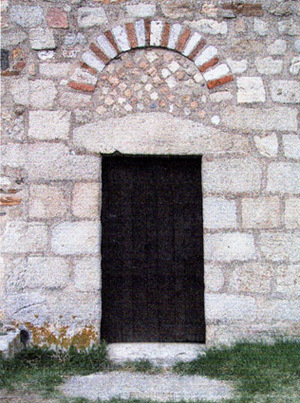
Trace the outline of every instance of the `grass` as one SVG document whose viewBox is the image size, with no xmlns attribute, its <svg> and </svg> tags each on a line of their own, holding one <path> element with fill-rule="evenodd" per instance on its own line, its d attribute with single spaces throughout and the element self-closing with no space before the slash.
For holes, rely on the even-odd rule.
<svg viewBox="0 0 300 403">
<path fill-rule="evenodd" d="M 296 341 L 282 341 L 278 340 L 274 344 L 258 343 L 239 343 L 231 347 L 213 348 L 208 350 L 206 356 L 201 356 L 192 362 L 186 363 L 179 363 L 174 368 L 175 372 L 180 374 L 201 375 L 223 380 L 234 381 L 240 396 L 242 402 L 254 401 L 275 402 L 300 402 L 300 343 Z"/>
<path fill-rule="evenodd" d="M 206 356 L 200 356 L 195 360 L 188 363 L 178 363 L 172 370 L 182 375 L 201 375 L 234 382 L 237 390 L 237 395 L 235 399 L 226 401 L 226 403 L 246 403 L 250 402 L 279 403 L 300 402 L 300 343 L 296 341 L 284 341 L 278 340 L 274 344 L 256 343 L 239 343 L 231 347 L 213 348 L 208 350 Z M 133 372 L 137 371 L 145 373 L 159 373 L 161 369 L 154 366 L 147 360 L 126 363 L 121 366 L 110 363 L 108 359 L 106 345 L 102 345 L 83 351 L 78 351 L 73 348 L 67 351 L 56 351 L 34 347 L 22 351 L 10 360 L 0 359 L 0 388 L 5 389 L 9 392 L 22 394 L 28 391 L 46 397 L 50 397 L 61 403 L 85 403 L 89 401 L 81 398 L 77 399 L 63 398 L 55 388 L 64 381 L 66 376 L 75 375 L 85 375 L 100 371 L 123 370 Z M 110 403 L 124 403 L 129 401 L 114 398 Z M 146 400 L 131 399 L 129 403 L 146 403 Z"/>
</svg>

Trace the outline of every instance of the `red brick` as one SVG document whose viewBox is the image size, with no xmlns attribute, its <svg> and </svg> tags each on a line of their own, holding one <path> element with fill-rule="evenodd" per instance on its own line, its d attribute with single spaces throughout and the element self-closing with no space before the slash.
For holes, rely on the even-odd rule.
<svg viewBox="0 0 300 403">
<path fill-rule="evenodd" d="M 222 8 L 226 10 L 232 10 L 235 14 L 239 14 L 245 16 L 263 16 L 264 13 L 262 8 L 262 4 L 240 4 L 242 3 L 235 4 L 231 2 L 232 3 L 224 3 L 222 4 Z"/>
<path fill-rule="evenodd" d="M 94 92 L 95 90 L 95 86 L 89 84 L 79 83 L 74 81 L 70 81 L 68 84 L 69 87 L 73 89 L 85 92 Z"/>
<path fill-rule="evenodd" d="M 190 36 L 191 32 L 189 29 L 185 28 L 184 32 L 179 36 L 175 49 L 176 50 L 179 52 L 182 52 L 186 43 L 188 40 Z"/>
<path fill-rule="evenodd" d="M 116 43 L 113 36 L 112 32 L 109 30 L 107 31 L 105 31 L 104 34 L 105 36 L 119 55 L 120 52 Z"/>
<path fill-rule="evenodd" d="M 223 77 L 222 78 L 210 81 L 207 83 L 207 87 L 210 89 L 211 89 L 217 86 L 222 85 L 229 82 L 233 81 L 234 79 L 232 75 L 227 76 Z"/>
<path fill-rule="evenodd" d="M 22 200 L 21 198 L 17 198 L 10 196 L 3 196 L 5 197 L 0 197 L 0 206 L 11 206 L 18 205 L 20 204 Z"/>
<path fill-rule="evenodd" d="M 136 48 L 138 45 L 138 43 L 135 31 L 134 24 L 132 23 L 126 23 L 125 25 L 127 33 L 128 38 L 130 43 L 130 47 L 132 48 Z"/>
<path fill-rule="evenodd" d="M 161 46 L 163 47 L 167 47 L 169 38 L 170 30 L 170 25 L 169 23 L 165 23 L 164 26 L 162 35 L 162 39 Z"/>
<path fill-rule="evenodd" d="M 92 74 L 94 75 L 98 75 L 98 71 L 95 69 L 89 66 L 89 65 L 82 61 L 80 61 L 80 64 L 81 68 L 82 68 L 88 71 Z"/>
<path fill-rule="evenodd" d="M 145 32 L 146 42 L 146 46 L 150 46 L 150 42 L 151 26 L 151 21 L 148 19 L 146 19 L 145 22 Z"/>
<path fill-rule="evenodd" d="M 99 49 L 94 43 L 91 43 L 90 48 L 101 61 L 105 64 L 106 64 L 111 60 L 110 58 L 106 56 L 106 54 Z"/>
<path fill-rule="evenodd" d="M 26 65 L 26 62 L 22 60 L 18 62 L 14 65 L 14 69 L 17 71 L 20 71 L 24 69 Z"/>
<path fill-rule="evenodd" d="M 205 72 L 207 69 L 217 64 L 219 60 L 219 59 L 220 58 L 216 57 L 212 59 L 198 68 L 201 73 Z"/>
<path fill-rule="evenodd" d="M 68 28 L 69 24 L 68 21 L 68 17 L 66 12 L 59 8 L 50 8 L 50 10 L 48 11 L 46 19 L 47 19 L 48 26 L 52 28 L 64 28 L 62 29 Z"/>
<path fill-rule="evenodd" d="M 205 46 L 206 42 L 206 41 L 203 37 L 198 44 L 188 57 L 190 60 L 194 60 L 198 54 L 201 49 Z"/>
</svg>

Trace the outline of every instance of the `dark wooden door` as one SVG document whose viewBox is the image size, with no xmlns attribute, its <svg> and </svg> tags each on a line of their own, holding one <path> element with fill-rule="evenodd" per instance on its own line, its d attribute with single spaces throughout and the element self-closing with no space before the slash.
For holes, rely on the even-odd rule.
<svg viewBox="0 0 300 403">
<path fill-rule="evenodd" d="M 102 179 L 102 312 L 101 337 L 108 342 L 205 342 L 203 254 L 202 202 L 201 181 L 201 157 L 127 157 L 103 156 Z"/>
</svg>

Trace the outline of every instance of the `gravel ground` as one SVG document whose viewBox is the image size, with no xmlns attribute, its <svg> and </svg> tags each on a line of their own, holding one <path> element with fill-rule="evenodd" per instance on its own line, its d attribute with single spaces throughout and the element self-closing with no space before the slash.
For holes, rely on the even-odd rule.
<svg viewBox="0 0 300 403">
<path fill-rule="evenodd" d="M 82 397 L 93 400 L 99 399 L 106 400 L 116 397 L 127 399 L 131 398 L 150 399 L 163 402 L 170 400 L 176 401 L 185 400 L 218 400 L 231 398 L 233 394 L 233 389 L 230 383 L 222 381 L 213 380 L 205 377 L 195 376 L 181 376 L 170 373 L 155 375 L 142 374 L 125 372 L 111 372 L 109 373 L 99 373 L 86 376 L 75 376 L 70 378 L 60 389 L 67 397 Z"/>
</svg>

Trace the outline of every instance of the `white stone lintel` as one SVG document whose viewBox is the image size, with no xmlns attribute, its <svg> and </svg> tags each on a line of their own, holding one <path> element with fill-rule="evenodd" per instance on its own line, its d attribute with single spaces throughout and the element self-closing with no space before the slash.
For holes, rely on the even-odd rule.
<svg viewBox="0 0 300 403">
<path fill-rule="evenodd" d="M 195 60 L 195 64 L 197 67 L 201 66 L 209 61 L 216 56 L 218 52 L 217 50 L 218 49 L 213 46 L 209 46 L 198 54 Z"/>
<path fill-rule="evenodd" d="M 176 23 L 172 25 L 170 30 L 168 42 L 167 48 L 171 49 L 175 49 L 179 36 L 180 33 L 182 29 L 182 25 L 178 23 Z"/>
<path fill-rule="evenodd" d="M 162 21 L 153 21 L 151 22 L 150 33 L 150 45 L 153 46 L 160 46 L 161 44 L 163 28 L 164 25 Z"/>
<path fill-rule="evenodd" d="M 138 47 L 144 47 L 146 43 L 145 27 L 145 23 L 144 20 L 139 20 L 135 22 L 135 31 L 137 39 L 138 45 Z"/>
<path fill-rule="evenodd" d="M 104 69 L 105 65 L 102 61 L 98 59 L 95 55 L 90 52 L 84 52 L 82 55 L 82 59 L 86 64 L 100 72 Z"/>
<path fill-rule="evenodd" d="M 122 52 L 130 50 L 130 45 L 125 27 L 120 25 L 118 26 L 113 28 L 112 31 L 118 47 L 121 52 L 122 50 Z"/>
<path fill-rule="evenodd" d="M 201 41 L 202 37 L 198 32 L 195 32 L 190 38 L 187 43 L 182 53 L 187 57 L 188 56 L 189 56 L 199 43 Z"/>
<path fill-rule="evenodd" d="M 103 34 L 102 34 L 97 37 L 97 42 L 101 50 L 111 59 L 115 58 L 117 55 L 117 53 L 113 47 L 107 39 Z"/>
<path fill-rule="evenodd" d="M 211 69 L 203 74 L 204 79 L 207 81 L 218 79 L 227 75 L 230 71 L 229 67 L 225 64 L 222 64 L 218 66 L 212 69 Z"/>
</svg>

